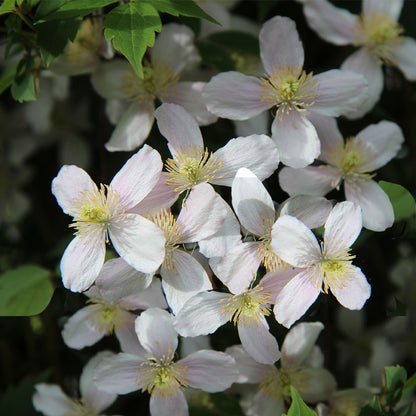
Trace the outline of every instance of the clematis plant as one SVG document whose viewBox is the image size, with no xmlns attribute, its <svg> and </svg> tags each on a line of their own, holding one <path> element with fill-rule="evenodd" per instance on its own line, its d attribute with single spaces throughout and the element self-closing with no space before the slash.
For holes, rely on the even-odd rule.
<svg viewBox="0 0 416 416">
<path fill-rule="evenodd" d="M 150 273 L 157 269 L 164 259 L 165 238 L 162 231 L 148 219 L 129 211 L 145 198 L 159 180 L 162 164 L 159 152 L 146 145 L 142 149 L 130 158 L 115 176 L 109 185 L 101 185 L 100 190 L 84 170 L 73 165 L 64 165 L 52 182 L 52 192 L 65 213 L 72 216 L 75 221 L 69 226 L 76 229 L 75 237 L 65 251 L 60 263 L 63 285 L 73 291 L 83 291 L 89 288 L 98 276 L 104 262 L 106 245 L 110 240 L 118 254 L 131 266 L 144 273 Z"/>
</svg>

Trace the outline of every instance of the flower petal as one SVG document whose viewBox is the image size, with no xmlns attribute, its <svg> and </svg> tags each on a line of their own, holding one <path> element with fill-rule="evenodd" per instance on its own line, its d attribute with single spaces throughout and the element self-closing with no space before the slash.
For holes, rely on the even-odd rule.
<svg viewBox="0 0 416 416">
<path fill-rule="evenodd" d="M 341 174 L 334 168 L 323 166 L 318 167 L 314 166 L 309 166 L 304 168 L 298 169 L 287 167 L 283 168 L 279 173 L 279 181 L 281 188 L 291 196 L 302 195 L 316 195 L 318 196 L 327 194 L 331 190 L 335 188 L 341 179 Z"/>
<path fill-rule="evenodd" d="M 324 325 L 320 322 L 305 322 L 296 324 L 287 334 L 284 340 L 281 351 L 282 355 L 281 360 L 282 368 L 292 368 L 301 366 L 304 361 L 311 351 L 321 331 L 324 329 Z"/>
<path fill-rule="evenodd" d="M 243 325 L 238 325 L 238 331 L 241 342 L 245 350 L 257 361 L 264 364 L 273 364 L 280 359 L 280 353 L 278 344 L 274 336 L 269 331 L 269 326 L 264 316 L 263 318 L 255 322 L 251 320 L 247 326 Z"/>
<path fill-rule="evenodd" d="M 355 39 L 354 34 L 354 27 L 357 23 L 357 17 L 347 10 L 342 8 L 338 8 L 326 0 L 308 0 L 303 2 L 304 6 L 303 10 L 309 26 L 323 39 L 331 43 L 338 45 L 345 45 L 354 43 Z"/>
<path fill-rule="evenodd" d="M 393 225 L 394 219 L 394 213 L 392 205 L 389 198 L 382 188 L 373 180 L 361 181 L 358 183 L 350 183 L 348 180 L 344 183 L 346 199 L 354 202 L 362 208 L 362 226 L 370 230 L 377 231 L 383 231 Z"/>
<path fill-rule="evenodd" d="M 231 295 L 225 293 L 210 291 L 197 294 L 188 300 L 179 312 L 173 319 L 174 326 L 180 335 L 187 337 L 192 337 L 214 333 L 217 329 L 228 321 L 226 314 L 221 313 L 225 302 Z"/>
<path fill-rule="evenodd" d="M 241 168 L 237 172 L 232 184 L 231 195 L 232 193 L 232 205 L 242 225 L 253 234 L 260 236 L 268 233 L 275 217 L 274 204 L 269 194 L 264 186 L 254 173 L 245 168 Z"/>
<path fill-rule="evenodd" d="M 306 267 L 310 266 L 311 262 L 319 258 L 321 252 L 320 247 L 316 238 L 310 229 L 302 222 L 296 218 L 288 215 L 284 215 L 279 217 L 273 226 L 271 246 L 273 251 L 284 261 L 295 267 Z"/>
<path fill-rule="evenodd" d="M 416 80 L 416 41 L 413 39 L 408 37 L 404 37 L 401 42 L 394 48 L 392 52 L 392 56 L 397 65 L 404 74 L 407 79 L 412 81 Z"/>
<path fill-rule="evenodd" d="M 168 103 L 163 103 L 154 113 L 160 132 L 168 141 L 169 148 L 173 156 L 178 153 L 183 149 L 187 150 L 194 148 L 199 148 L 204 146 L 203 139 L 198 125 L 195 119 L 182 107 L 176 104 Z"/>
<path fill-rule="evenodd" d="M 187 402 L 184 393 L 179 389 L 171 395 L 166 395 L 164 396 L 156 394 L 155 393 L 151 395 L 149 403 L 150 415 L 153 416 L 188 416 L 189 414 Z"/>
<path fill-rule="evenodd" d="M 42 413 L 46 416 L 64 416 L 69 413 L 73 411 L 73 404 L 58 385 L 48 384 L 44 383 L 40 383 L 35 385 L 35 392 L 32 399 L 34 408 L 38 411 Z"/>
<path fill-rule="evenodd" d="M 146 197 L 146 196 L 158 182 L 163 165 L 160 154 L 148 145 L 144 145 L 136 154 L 129 158 L 122 168 L 114 177 L 110 184 L 120 197 L 122 207 L 127 210 L 133 207 Z"/>
<path fill-rule="evenodd" d="M 361 309 L 371 294 L 371 286 L 369 285 L 365 276 L 358 267 L 352 266 L 348 273 L 348 279 L 343 279 L 344 286 L 340 287 L 333 285 L 330 287 L 331 291 L 340 303 L 346 308 L 354 310 Z"/>
<path fill-rule="evenodd" d="M 306 368 L 301 370 L 301 374 L 305 376 L 305 383 L 302 390 L 302 398 L 307 402 L 315 402 L 328 400 L 329 398 L 333 397 L 336 387 L 336 381 L 333 375 L 327 370 L 323 368 Z"/>
<path fill-rule="evenodd" d="M 274 312 L 276 320 L 283 325 L 288 328 L 295 322 L 304 315 L 309 308 L 315 301 L 319 295 L 320 291 L 312 282 L 311 275 L 307 270 L 305 270 L 296 275 L 283 289 L 277 297 L 274 308 Z"/>
<path fill-rule="evenodd" d="M 217 116 L 234 120 L 245 120 L 257 115 L 271 107 L 270 103 L 261 100 L 261 96 L 263 88 L 261 82 L 258 78 L 233 71 L 229 71 L 214 76 L 206 85 L 203 92 L 203 96 L 209 111 Z"/>
<path fill-rule="evenodd" d="M 144 357 L 147 352 L 142 346 L 139 342 L 135 329 L 135 325 L 134 325 L 137 315 L 133 315 L 132 313 L 126 312 L 123 320 L 123 324 L 115 326 L 114 331 L 117 338 L 120 344 L 121 351 L 127 353 L 141 357 Z"/>
<path fill-rule="evenodd" d="M 291 66 L 295 68 L 299 66 L 302 67 L 304 62 L 304 52 L 302 42 L 300 41 L 295 22 L 288 17 L 277 16 L 264 23 L 259 33 L 260 55 L 266 71 L 269 75 L 280 67 Z"/>
<path fill-rule="evenodd" d="M 209 350 L 201 350 L 191 354 L 179 361 L 180 364 L 186 366 L 187 370 L 186 379 L 187 383 L 192 387 L 197 388 L 212 393 L 223 391 L 232 385 L 236 380 L 238 376 L 238 372 L 236 368 L 234 358 L 227 354 L 222 352 Z"/>
<path fill-rule="evenodd" d="M 345 201 L 335 205 L 328 217 L 325 226 L 323 236 L 326 248 L 330 251 L 333 246 L 336 249 L 342 247 L 350 247 L 354 242 L 360 233 L 362 228 L 361 209 L 357 204 L 349 201 Z"/>
<path fill-rule="evenodd" d="M 151 273 L 158 269 L 164 259 L 165 253 L 165 237 L 162 230 L 152 222 L 137 214 L 124 214 L 120 220 L 113 224 L 110 224 L 109 231 L 110 237 L 113 245 L 118 254 L 130 265 L 136 269 L 144 273 Z"/>
<path fill-rule="evenodd" d="M 343 67 L 342 70 L 330 70 L 319 74 L 314 77 L 317 81 L 319 85 L 317 92 L 318 96 L 311 110 L 323 115 L 335 117 L 359 110 L 367 98 L 368 92 L 367 79 L 360 73 L 355 73 L 352 68 Z M 349 71 L 346 69 L 352 69 Z"/>
<path fill-rule="evenodd" d="M 135 322 L 135 329 L 140 342 L 143 347 L 157 359 L 164 357 L 171 357 L 176 350 L 178 345 L 178 335 L 173 326 L 172 318 L 173 316 L 168 312 L 159 308 L 149 308 L 138 317 Z"/>
<path fill-rule="evenodd" d="M 271 127 L 272 133 L 272 138 L 276 144 L 280 154 L 281 162 L 286 165 L 296 168 L 301 168 L 306 166 L 313 162 L 320 154 L 320 142 L 316 131 L 312 123 L 297 110 L 293 110 L 288 113 L 282 115 L 280 120 L 278 116 L 274 120 Z"/>
<path fill-rule="evenodd" d="M 363 13 L 368 14 L 375 12 L 382 12 L 388 14 L 393 20 L 398 21 L 403 5 L 403 0 L 363 0 L 362 9 Z"/>
<path fill-rule="evenodd" d="M 274 304 L 277 296 L 281 291 L 286 284 L 302 270 L 297 268 L 291 267 L 286 267 L 274 272 L 270 272 L 266 273 L 259 283 L 259 286 L 262 286 L 264 288 L 264 292 L 270 294 L 270 303 Z"/>
<path fill-rule="evenodd" d="M 152 100 L 147 100 L 143 102 L 134 102 L 130 104 L 118 122 L 116 127 L 105 146 L 108 151 L 130 151 L 135 149 L 142 145 L 149 135 L 153 125 L 154 119 L 153 114 L 154 108 L 154 104 Z"/>
<path fill-rule="evenodd" d="M 62 279 L 64 286 L 74 292 L 81 292 L 87 290 L 95 281 L 103 265 L 106 251 L 104 237 L 101 233 L 94 235 L 78 236 L 73 239 L 66 249 L 61 260 L 60 264 Z"/>
<path fill-rule="evenodd" d="M 231 186 L 234 178 L 238 170 L 243 167 L 249 169 L 262 181 L 272 175 L 277 168 L 279 163 L 279 154 L 275 144 L 268 136 L 255 134 L 247 137 L 240 137 L 230 140 L 226 145 L 215 152 L 214 154 L 222 164 L 221 173 L 225 177 L 211 181 L 213 184 Z"/>
</svg>

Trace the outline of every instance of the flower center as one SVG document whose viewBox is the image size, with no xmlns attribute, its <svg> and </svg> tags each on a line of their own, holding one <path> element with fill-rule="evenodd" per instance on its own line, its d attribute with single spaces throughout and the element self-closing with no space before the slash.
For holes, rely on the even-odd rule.
<svg viewBox="0 0 416 416">
<path fill-rule="evenodd" d="M 221 314 L 225 314 L 228 320 L 239 326 L 250 326 L 250 321 L 257 325 L 262 318 L 270 314 L 270 293 L 263 293 L 264 289 L 262 286 L 257 286 L 256 288 L 252 288 L 241 294 L 233 296 L 227 299 L 219 300 L 225 303 L 221 310 Z"/>
<path fill-rule="evenodd" d="M 355 28 L 357 41 L 355 46 L 365 46 L 369 47 L 373 54 L 379 59 L 381 63 L 386 63 L 395 64 L 393 56 L 394 50 L 402 40 L 401 34 L 403 33 L 403 28 L 387 14 L 383 12 L 373 12 L 369 14 L 362 14 L 359 18 Z"/>
<path fill-rule="evenodd" d="M 151 65 L 148 61 L 144 61 L 143 72 L 143 79 L 141 79 L 135 71 L 131 70 L 125 72 L 121 88 L 123 93 L 127 96 L 129 101 L 136 101 L 145 102 L 150 99 L 154 99 L 158 98 L 162 100 L 165 95 L 172 93 L 176 83 L 179 81 L 179 75 L 169 66 L 154 59 Z"/>
<path fill-rule="evenodd" d="M 143 383 L 142 392 L 146 391 L 150 394 L 155 394 L 164 397 L 169 397 L 176 396 L 179 390 L 187 386 L 187 381 L 186 376 L 187 372 L 187 368 L 179 363 L 173 362 L 173 353 L 168 356 L 164 356 L 160 359 L 153 357 L 150 358 L 141 364 L 141 368 L 137 371 L 138 373 L 137 380 L 140 384 Z"/>
<path fill-rule="evenodd" d="M 224 177 L 225 175 L 220 173 L 222 168 L 222 161 L 218 161 L 216 156 L 201 147 L 198 148 L 194 147 L 189 149 L 183 149 L 174 156 L 174 159 L 168 159 L 165 166 L 167 171 L 165 174 L 168 178 L 167 183 L 176 186 L 174 192 L 182 192 L 200 183 L 210 182 L 210 181 Z"/>
<path fill-rule="evenodd" d="M 277 69 L 273 68 L 272 74 L 261 79 L 262 89 L 260 96 L 262 101 L 269 102 L 278 107 L 276 115 L 280 120 L 283 114 L 288 114 L 291 110 L 305 111 L 314 104 L 316 100 L 320 95 L 318 93 L 319 85 L 313 77 L 313 73 L 306 74 L 306 73 L 299 64 L 297 67 L 289 66 L 281 66 Z"/>
</svg>

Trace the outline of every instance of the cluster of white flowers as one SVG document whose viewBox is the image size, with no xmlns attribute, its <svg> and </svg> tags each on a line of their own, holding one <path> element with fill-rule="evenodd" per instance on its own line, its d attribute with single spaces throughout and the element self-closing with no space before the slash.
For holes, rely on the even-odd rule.
<svg viewBox="0 0 416 416">
<path fill-rule="evenodd" d="M 48 416 L 97 415 L 113 402 L 117 395 L 139 390 L 149 393 L 151 416 L 187 416 L 186 393 L 190 387 L 216 393 L 248 382 L 255 385 L 247 395 L 242 389 L 241 405 L 248 416 L 280 415 L 286 412 L 292 385 L 307 403 L 337 403 L 336 379 L 323 366 L 323 355 L 315 343 L 324 325 L 319 322 L 298 322 L 319 296 L 335 296 L 341 305 L 351 310 L 360 310 L 371 295 L 371 288 L 360 268 L 354 265 L 351 247 L 363 228 L 382 232 L 394 223 L 393 208 L 387 195 L 373 179 L 375 171 L 396 156 L 404 140 L 400 127 L 391 121 L 378 121 L 345 140 L 334 118 L 342 115 L 355 119 L 371 109 L 381 94 L 382 78 L 381 63 L 396 63 L 409 79 L 416 79 L 416 42 L 403 36 L 397 21 L 402 2 L 363 0 L 363 14 L 358 17 L 323 0 L 302 0 L 306 19 L 322 38 L 339 45 L 354 44 L 361 48 L 339 68 L 316 74 L 304 70 L 304 49 L 293 20 L 279 15 L 265 22 L 259 32 L 260 55 L 265 74 L 260 77 L 235 71 L 216 74 L 209 82 L 192 81 L 191 69 L 200 62 L 192 30 L 176 23 L 166 24 L 144 61 L 144 79 L 139 78 L 127 61 L 118 58 L 105 62 L 95 62 L 91 67 L 93 88 L 107 101 L 106 108 L 110 122 L 117 126 L 106 146 L 108 151 L 140 149 L 129 159 L 109 184 L 97 186 L 84 170 L 74 165 L 64 165 L 52 183 L 52 191 L 64 213 L 73 217 L 74 238 L 65 251 L 60 264 L 64 287 L 88 296 L 87 305 L 67 320 L 62 333 L 66 345 L 77 350 L 94 344 L 106 335 L 115 334 L 120 342 L 121 353 L 102 352 L 88 363 L 80 379 L 81 400 L 67 398 L 57 386 L 40 384 L 33 399 L 35 408 Z M 270 137 L 251 125 L 251 134 L 230 139 L 224 147 L 213 151 L 205 147 L 200 128 L 221 118 L 247 121 L 271 109 L 273 116 Z M 234 345 L 221 352 L 206 348 L 179 356 L 178 335 L 185 344 L 189 338 L 211 334 L 228 322 L 235 324 L 242 345 Z M 172 156 L 163 161 L 158 151 L 144 143 L 155 121 Z M 285 201 L 275 202 L 262 182 L 278 171 L 280 187 L 291 196 Z M 269 327 L 271 320 L 289 329 L 281 348 Z M 345 201 L 334 202 L 323 197 L 344 182 Z M 366 391 L 347 395 L 358 407 L 369 397 Z M 105 261 L 107 246 L 112 247 L 119 257 Z M 223 187 L 231 188 L 231 201 L 224 200 Z"/>
</svg>

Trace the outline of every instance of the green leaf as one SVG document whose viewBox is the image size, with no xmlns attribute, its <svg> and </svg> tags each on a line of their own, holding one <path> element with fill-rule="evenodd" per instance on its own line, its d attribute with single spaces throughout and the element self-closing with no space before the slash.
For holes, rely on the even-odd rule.
<svg viewBox="0 0 416 416">
<path fill-rule="evenodd" d="M 259 57 L 259 43 L 257 38 L 250 34 L 244 32 L 236 31 L 220 31 L 222 32 L 210 34 L 207 38 L 207 40 L 218 44 L 223 47 L 227 47 L 239 52 L 245 53 L 252 54 Z"/>
<path fill-rule="evenodd" d="M 395 410 L 395 415 L 398 416 L 410 416 L 412 415 L 413 403 L 409 403 L 406 405 L 402 406 L 399 408 Z"/>
<path fill-rule="evenodd" d="M 107 40 L 112 40 L 113 46 L 123 54 L 129 61 L 140 77 L 143 77 L 142 60 L 147 48 L 153 46 L 155 39 L 155 31 L 161 32 L 161 21 L 158 13 L 151 4 L 143 2 L 132 2 L 114 8 L 108 15 L 104 22 L 104 34 Z"/>
<path fill-rule="evenodd" d="M 228 71 L 235 70 L 235 63 L 231 56 L 229 52 L 222 48 L 212 44 L 204 42 L 201 42 L 198 46 L 198 50 L 204 64 L 208 66 L 213 66 L 220 71 Z"/>
<path fill-rule="evenodd" d="M 381 405 L 377 396 L 374 396 L 371 402 L 367 405 L 362 408 L 359 414 L 359 416 L 383 416 L 384 414 Z"/>
<path fill-rule="evenodd" d="M 46 67 L 48 67 L 51 61 L 61 53 L 69 40 L 73 41 L 78 31 L 81 21 L 80 17 L 70 19 L 49 21 L 40 24 L 36 26 L 38 33 L 38 43 L 43 61 Z"/>
<path fill-rule="evenodd" d="M 180 15 L 189 17 L 202 18 L 207 20 L 213 23 L 219 24 L 219 22 L 214 19 L 210 16 L 202 9 L 192 0 L 143 0 L 150 2 L 154 8 L 161 12 L 167 13 L 176 16 Z"/>
<path fill-rule="evenodd" d="M 34 67 L 34 62 L 33 57 L 29 56 L 25 56 L 18 64 L 17 69 L 17 75 L 15 81 L 11 87 L 11 92 L 12 96 L 15 100 L 20 102 L 36 100 L 35 79 L 32 71 Z"/>
<path fill-rule="evenodd" d="M 393 407 L 400 401 L 402 394 L 402 390 L 407 379 L 407 373 L 404 367 L 397 365 L 395 366 L 389 366 L 384 368 L 386 376 L 386 386 L 389 391 L 388 395 L 386 396 L 386 400 L 389 405 Z"/>
<path fill-rule="evenodd" d="M 0 15 L 1 15 L 13 12 L 15 9 L 15 0 L 4 0 L 0 7 Z"/>
<path fill-rule="evenodd" d="M 395 217 L 395 221 L 409 218 L 415 216 L 416 212 L 416 203 L 410 192 L 400 185 L 384 181 L 380 181 L 379 184 L 388 196 L 393 207 Z"/>
<path fill-rule="evenodd" d="M 402 394 L 402 399 L 405 399 L 412 395 L 416 389 L 416 374 L 415 372 L 404 384 Z"/>
<path fill-rule="evenodd" d="M 60 0 L 53 0 L 54 2 L 59 1 L 57 2 L 62 3 L 56 8 L 51 9 L 51 13 L 45 13 L 43 9 L 41 12 L 41 16 L 36 15 L 36 17 L 40 19 L 39 22 L 44 21 L 58 20 L 77 17 L 82 17 L 87 15 L 98 9 L 117 2 L 117 0 L 67 0 L 63 2 Z"/>
<path fill-rule="evenodd" d="M 47 306 L 53 293 L 53 287 L 49 279 L 50 273 L 47 269 L 34 265 L 25 265 L 13 270 L 8 271 L 0 276 L 0 316 L 29 316 L 41 313 Z"/>
<path fill-rule="evenodd" d="M 282 415 L 285 416 L 316 416 L 316 413 L 307 406 L 302 399 L 293 386 L 290 387 L 292 401 L 291 405 L 288 411 L 287 415 Z"/>
<path fill-rule="evenodd" d="M 38 6 L 35 13 L 35 20 L 39 20 L 45 17 L 46 16 L 51 14 L 57 10 L 67 2 L 69 0 L 42 0 Z"/>
<path fill-rule="evenodd" d="M 5 68 L 0 77 L 0 94 L 4 92 L 13 82 L 15 78 L 16 73 L 18 64 L 18 62 L 15 63 Z"/>
</svg>

